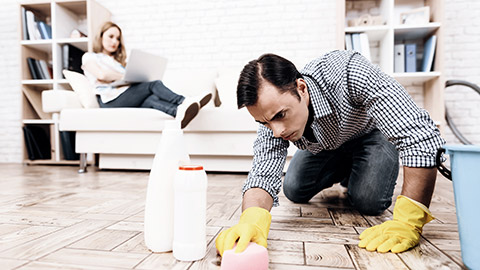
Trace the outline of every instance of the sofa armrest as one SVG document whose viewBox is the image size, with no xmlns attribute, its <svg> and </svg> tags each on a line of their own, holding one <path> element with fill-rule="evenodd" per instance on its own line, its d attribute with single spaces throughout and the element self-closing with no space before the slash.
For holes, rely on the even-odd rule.
<svg viewBox="0 0 480 270">
<path fill-rule="evenodd" d="M 68 90 L 47 90 L 42 92 L 42 107 L 43 111 L 48 113 L 59 112 L 63 109 L 70 108 L 83 108 L 77 96 L 74 91 Z"/>
</svg>

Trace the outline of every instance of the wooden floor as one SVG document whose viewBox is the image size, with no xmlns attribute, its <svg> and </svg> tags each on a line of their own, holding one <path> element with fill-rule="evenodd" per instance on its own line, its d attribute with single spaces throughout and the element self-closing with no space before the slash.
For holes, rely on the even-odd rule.
<svg viewBox="0 0 480 270">
<path fill-rule="evenodd" d="M 205 259 L 193 263 L 176 261 L 171 253 L 150 253 L 143 244 L 143 212 L 148 176 L 148 172 L 102 171 L 91 170 L 85 174 L 77 174 L 75 166 L 25 166 L 18 164 L 0 164 L 0 269 L 220 269 L 220 258 L 216 256 L 214 240 L 221 230 L 237 223 L 241 210 L 241 187 L 246 175 L 209 174 L 207 222 L 208 251 Z M 323 191 L 308 204 L 293 204 L 282 195 L 280 199 L 281 206 L 272 210 L 273 219 L 268 241 L 269 249 L 270 269 L 458 269 L 462 269 L 460 250 L 451 182 L 440 176 L 437 185 L 431 208 L 437 219 L 425 226 L 420 246 L 401 254 L 377 254 L 358 248 L 358 234 L 366 228 L 391 218 L 391 208 L 381 216 L 363 216 L 349 207 L 339 186 Z M 398 194 L 401 186 L 400 176 L 395 193 Z"/>
</svg>

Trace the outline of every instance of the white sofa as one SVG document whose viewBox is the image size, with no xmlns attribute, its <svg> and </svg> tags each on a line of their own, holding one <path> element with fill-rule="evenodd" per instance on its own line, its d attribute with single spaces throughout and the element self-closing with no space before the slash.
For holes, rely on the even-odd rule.
<svg viewBox="0 0 480 270">
<path fill-rule="evenodd" d="M 138 108 L 99 108 L 89 85 L 85 90 L 86 85 L 67 77 L 75 92 L 69 91 L 44 91 L 43 98 L 44 110 L 51 112 L 59 111 L 60 115 L 59 127 L 61 131 L 76 131 L 76 141 L 75 150 L 85 158 L 85 153 L 94 153 L 99 155 L 98 167 L 102 169 L 150 169 L 161 137 L 164 121 L 173 117 L 154 109 Z M 236 86 L 239 74 L 239 69 L 224 69 L 217 71 L 196 71 L 167 72 L 164 77 L 163 82 L 175 92 L 185 95 L 194 95 L 204 91 L 210 91 L 214 94 L 215 98 L 201 110 L 197 116 L 184 130 L 186 145 L 193 163 L 200 164 L 208 171 L 248 172 L 251 167 L 253 152 L 253 144 L 258 126 L 245 108 L 238 110 L 236 106 Z M 295 150 L 293 144 L 289 149 L 288 161 Z M 214 99 L 219 106 L 214 106 Z"/>
</svg>

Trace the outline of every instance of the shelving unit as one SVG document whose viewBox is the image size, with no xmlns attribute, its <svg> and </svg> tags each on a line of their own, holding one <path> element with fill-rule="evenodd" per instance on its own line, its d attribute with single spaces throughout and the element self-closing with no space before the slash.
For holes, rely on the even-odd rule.
<svg viewBox="0 0 480 270">
<path fill-rule="evenodd" d="M 60 141 L 58 113 L 49 114 L 42 111 L 41 93 L 45 90 L 72 90 L 62 74 L 62 46 L 67 43 L 86 51 L 91 51 L 95 34 L 103 23 L 111 19 L 111 13 L 105 8 L 93 0 L 56 0 L 24 1 L 19 4 L 19 14 L 22 14 L 22 8 L 32 11 L 36 16 L 51 26 L 52 30 L 52 39 L 28 40 L 23 40 L 23 26 L 24 22 L 20 15 L 19 43 L 20 47 L 21 77 L 20 85 L 22 94 L 22 126 L 34 125 L 39 126 L 44 126 L 45 130 L 49 130 L 48 134 L 51 144 L 51 159 L 45 160 L 39 159 L 29 161 L 26 147 L 24 147 L 24 162 L 28 164 L 78 164 L 80 161 L 70 161 L 64 159 Z M 49 80 L 33 80 L 28 67 L 27 57 L 46 61 L 51 67 L 53 78 Z M 74 38 L 69 38 L 73 29 L 79 29 L 88 37 Z"/>
<path fill-rule="evenodd" d="M 339 22 L 337 42 L 339 49 L 345 49 L 345 33 L 366 33 L 369 39 L 372 55 L 372 62 L 378 65 L 382 70 L 396 79 L 405 87 L 423 85 L 423 106 L 428 112 L 442 132 L 444 125 L 444 83 L 443 66 L 444 62 L 443 41 L 443 32 L 442 25 L 444 9 L 443 0 L 374 0 L 368 1 L 360 0 L 337 1 L 337 8 L 339 15 Z M 394 45 L 403 42 L 417 43 L 417 55 L 423 54 L 423 44 L 432 34 L 437 36 L 436 48 L 432 72 L 414 72 L 394 73 Z M 401 24 L 400 13 L 425 6 L 430 6 L 430 22 L 425 24 L 411 24 L 407 25 Z M 364 14 L 369 14 L 373 16 L 382 16 L 385 24 L 367 26 L 347 27 L 347 20 L 356 18 Z"/>
</svg>

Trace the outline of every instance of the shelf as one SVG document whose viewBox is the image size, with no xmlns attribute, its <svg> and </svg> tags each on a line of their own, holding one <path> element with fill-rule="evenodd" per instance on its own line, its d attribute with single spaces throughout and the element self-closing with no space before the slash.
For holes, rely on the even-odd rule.
<svg viewBox="0 0 480 270">
<path fill-rule="evenodd" d="M 433 79 L 438 78 L 441 76 L 441 72 L 407 72 L 403 73 L 393 73 L 392 76 L 394 78 L 402 84 L 423 83 Z"/>
<path fill-rule="evenodd" d="M 75 43 L 88 43 L 88 37 L 83 37 L 79 38 L 65 38 L 57 39 L 56 42 L 61 44 L 68 43 L 72 44 Z"/>
<path fill-rule="evenodd" d="M 69 83 L 62 77 L 63 61 L 63 55 L 62 46 L 67 43 L 87 52 L 89 45 L 93 40 L 93 35 L 105 21 L 110 21 L 111 13 L 95 0 L 19 0 L 19 11 L 18 15 L 20 23 L 19 34 L 20 42 L 16 43 L 20 50 L 19 64 L 21 68 L 21 74 L 19 87 L 21 91 L 22 113 L 21 126 L 39 126 L 47 131 L 50 143 L 51 159 L 45 160 L 28 160 L 28 152 L 27 145 L 23 142 L 23 151 L 24 163 L 29 164 L 54 165 L 78 165 L 79 161 L 64 160 L 62 149 L 58 118 L 58 113 L 44 113 L 42 103 L 42 93 L 46 90 L 71 90 Z M 28 27 L 25 23 L 26 16 L 20 12 L 22 8 L 32 11 L 36 19 L 48 23 L 52 29 L 53 39 L 23 40 L 23 29 Z M 53 78 L 48 80 L 34 80 L 31 75 L 28 61 L 28 57 L 45 61 L 53 74 Z M 78 29 L 89 37 L 70 38 L 73 29 Z"/>
<path fill-rule="evenodd" d="M 52 40 L 50 39 L 46 39 L 44 40 L 22 40 L 20 43 L 21 45 L 26 47 L 31 48 L 45 52 L 51 52 L 52 48 Z"/>
<path fill-rule="evenodd" d="M 52 86 L 54 82 L 58 83 L 59 84 L 69 84 L 69 82 L 65 79 L 59 79 L 55 80 L 23 80 L 21 81 L 22 85 L 36 86 L 40 86 L 43 87 L 48 86 L 48 87 Z"/>
<path fill-rule="evenodd" d="M 22 120 L 23 124 L 55 124 L 55 120 L 51 119 L 26 119 Z"/>
<path fill-rule="evenodd" d="M 30 9 L 34 11 L 39 12 L 44 15 L 48 15 L 49 16 L 51 12 L 51 1 L 34 1 L 36 2 L 28 1 L 21 1 L 20 4 L 22 6 L 26 8 L 26 9 Z"/>
<path fill-rule="evenodd" d="M 367 34 L 369 38 L 369 40 L 377 41 L 383 39 L 384 36 L 388 33 L 389 27 L 386 25 L 380 25 L 378 26 L 371 26 L 353 27 L 349 27 L 345 28 L 345 33 L 361 33 L 363 32 Z"/>
<path fill-rule="evenodd" d="M 86 14 L 86 7 L 87 9 L 86 1 L 82 0 L 56 0 L 56 2 L 57 4 L 62 6 L 77 14 Z"/>
<path fill-rule="evenodd" d="M 36 79 L 38 80 L 22 80 L 21 83 L 23 85 L 39 86 L 46 87 L 44 86 L 51 87 L 53 84 L 53 80 L 40 80 Z"/>
<path fill-rule="evenodd" d="M 60 84 L 69 84 L 69 82 L 65 79 L 61 79 L 56 81 Z"/>
<path fill-rule="evenodd" d="M 434 22 L 435 23 L 431 23 L 423 25 L 398 25 L 394 27 L 395 40 L 407 40 L 422 39 L 427 37 L 433 34 L 436 30 L 440 28 L 441 24 L 442 23 L 438 23 Z"/>
<path fill-rule="evenodd" d="M 27 159 L 23 161 L 25 164 L 48 165 L 77 165 L 79 164 L 79 160 L 62 160 L 58 161 L 46 159 L 44 160 L 31 160 Z"/>
</svg>

